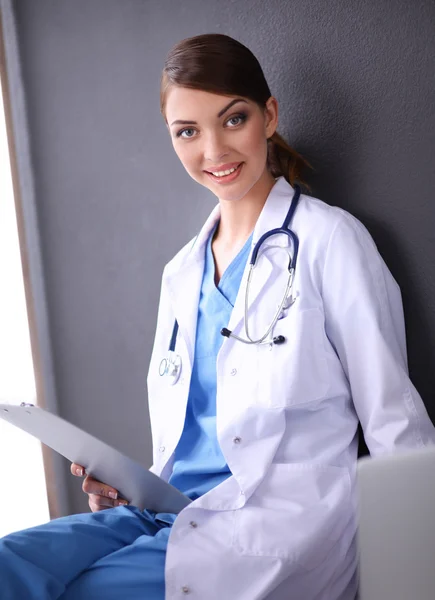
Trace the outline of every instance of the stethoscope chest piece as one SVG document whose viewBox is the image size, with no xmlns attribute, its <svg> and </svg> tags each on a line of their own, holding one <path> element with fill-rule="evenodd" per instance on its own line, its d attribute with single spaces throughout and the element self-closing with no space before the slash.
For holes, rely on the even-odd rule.
<svg viewBox="0 0 435 600">
<path fill-rule="evenodd" d="M 169 351 L 167 357 L 162 359 L 160 363 L 159 370 L 159 376 L 167 376 L 170 385 L 174 385 L 178 381 L 181 372 L 182 364 L 181 356 L 177 354 L 173 351 Z"/>
</svg>

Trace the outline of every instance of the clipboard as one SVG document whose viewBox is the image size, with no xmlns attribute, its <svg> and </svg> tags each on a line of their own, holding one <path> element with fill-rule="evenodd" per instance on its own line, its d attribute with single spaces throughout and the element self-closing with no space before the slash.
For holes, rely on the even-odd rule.
<svg viewBox="0 0 435 600">
<path fill-rule="evenodd" d="M 27 432 L 69 460 L 85 467 L 87 474 L 117 489 L 120 495 L 141 510 L 146 509 L 157 512 L 178 513 L 190 503 L 191 499 L 140 464 L 107 444 L 58 416 L 31 404 L 22 403 L 22 405 L 0 404 L 0 418 Z"/>
</svg>

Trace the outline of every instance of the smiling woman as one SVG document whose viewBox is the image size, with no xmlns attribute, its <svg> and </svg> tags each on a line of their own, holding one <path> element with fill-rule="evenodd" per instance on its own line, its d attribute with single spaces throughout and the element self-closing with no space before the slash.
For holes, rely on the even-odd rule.
<svg viewBox="0 0 435 600">
<path fill-rule="evenodd" d="M 225 35 L 211 34 L 181 41 L 168 55 L 162 76 L 160 94 L 160 109 L 167 125 L 175 152 L 189 175 L 200 184 L 207 188 L 219 199 L 222 216 L 213 235 L 212 246 L 215 263 L 215 284 L 219 282 L 225 270 L 241 249 L 253 230 L 264 204 L 264 199 L 269 193 L 278 177 L 283 177 L 290 184 L 305 184 L 302 173 L 310 164 L 278 134 L 278 102 L 272 95 L 260 65 L 254 55 L 243 44 Z M 237 223 L 235 230 L 229 223 Z"/>
<path fill-rule="evenodd" d="M 299 191 L 304 160 L 277 135 L 278 107 L 254 54 L 239 42 L 225 35 L 207 34 L 181 41 L 169 53 L 162 76 L 161 106 L 175 151 L 190 177 L 216 195 L 217 204 L 195 238 L 186 244 L 164 268 L 155 338 L 147 379 L 153 442 L 153 471 L 193 500 L 179 514 L 157 513 L 118 503 L 117 491 L 87 475 L 83 485 L 93 513 L 67 517 L 27 531 L 13 533 L 0 542 L 0 580 L 11 598 L 79 600 L 83 598 L 175 600 L 182 598 L 257 600 L 354 600 L 357 594 L 356 501 L 356 470 L 359 420 L 370 452 L 379 455 L 435 443 L 435 432 L 421 398 L 408 377 L 401 293 L 366 228 L 352 214 Z M 173 365 L 176 377 L 165 377 L 164 363 Z M 72 474 L 83 475 L 81 465 L 72 465 Z M 257 275 L 250 282 L 254 263 Z"/>
<path fill-rule="evenodd" d="M 278 117 L 277 103 L 274 97 L 269 98 L 264 107 L 260 107 L 256 102 L 248 99 L 235 98 L 228 103 L 228 98 L 205 91 L 172 85 L 166 89 L 165 113 L 174 149 L 189 175 L 217 195 L 221 201 L 238 202 L 244 197 L 244 204 L 252 204 L 252 197 L 259 188 L 270 188 L 274 179 L 266 164 L 267 152 L 267 139 L 271 139 L 276 130 Z M 182 113 L 192 112 L 196 118 L 195 122 L 186 120 Z"/>
</svg>

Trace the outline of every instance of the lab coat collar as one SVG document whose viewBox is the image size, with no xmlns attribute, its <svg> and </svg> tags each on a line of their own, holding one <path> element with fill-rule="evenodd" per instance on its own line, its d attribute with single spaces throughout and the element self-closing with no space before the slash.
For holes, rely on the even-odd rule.
<svg viewBox="0 0 435 600">
<path fill-rule="evenodd" d="M 281 227 L 287 214 L 294 192 L 292 186 L 281 176 L 276 182 L 269 195 L 255 226 L 251 250 L 253 250 L 256 244 L 263 234 L 273 229 Z M 262 253 L 256 264 L 256 273 L 251 282 L 248 298 L 248 312 L 259 299 L 259 295 L 267 289 L 269 293 L 262 300 L 262 312 L 256 316 L 260 324 L 262 315 L 268 315 L 274 312 L 272 307 L 283 290 L 274 294 L 273 286 L 275 281 L 273 265 L 267 253 Z M 227 328 L 239 335 L 245 336 L 245 332 L 240 327 L 244 324 L 246 287 L 250 269 L 250 256 L 244 271 L 234 307 Z M 286 247 L 288 243 L 288 237 L 281 235 L 266 240 L 262 246 L 262 252 L 269 245 Z M 266 332 L 258 326 L 257 331 Z M 267 307 L 265 302 L 272 305 Z"/>
<path fill-rule="evenodd" d="M 163 278 L 163 285 L 168 288 L 173 313 L 178 323 L 181 336 L 185 342 L 191 370 L 193 366 L 193 360 L 199 299 L 205 259 L 205 246 L 213 229 L 220 217 L 220 208 L 218 204 L 213 210 L 198 235 L 182 249 L 166 267 Z"/>
<path fill-rule="evenodd" d="M 277 179 L 275 184 L 271 190 L 257 221 L 254 231 L 252 245 L 252 249 L 260 237 L 269 230 L 277 227 L 281 227 L 287 213 L 294 191 L 293 187 L 282 176 Z M 213 209 L 199 233 L 168 265 L 166 271 L 167 276 L 171 277 L 181 273 L 181 271 L 187 268 L 193 263 L 203 263 L 206 244 L 213 229 L 219 220 L 221 215 L 220 205 L 218 204 Z M 282 245 L 286 245 L 286 239 L 279 237 L 274 240 L 274 244 Z"/>
<path fill-rule="evenodd" d="M 281 227 L 287 214 L 294 191 L 293 187 L 286 181 L 284 177 L 279 177 L 271 191 L 261 212 L 254 230 L 253 243 L 253 247 L 262 235 L 268 231 L 275 228 Z M 287 241 L 285 236 L 280 236 L 273 239 L 273 244 L 278 245 L 287 246 Z"/>
</svg>

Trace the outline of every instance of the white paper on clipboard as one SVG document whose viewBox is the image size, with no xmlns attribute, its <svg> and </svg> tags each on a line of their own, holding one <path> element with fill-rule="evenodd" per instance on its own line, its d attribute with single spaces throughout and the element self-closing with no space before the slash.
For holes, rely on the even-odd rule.
<svg viewBox="0 0 435 600">
<path fill-rule="evenodd" d="M 178 513 L 191 502 L 190 498 L 135 461 L 127 457 L 117 450 L 58 416 L 33 405 L 18 405 L 0 404 L 0 417 L 39 439 L 43 443 L 71 461 L 84 466 L 87 473 L 96 479 L 117 489 L 120 495 L 141 510 L 147 509 L 158 512 Z"/>
</svg>

